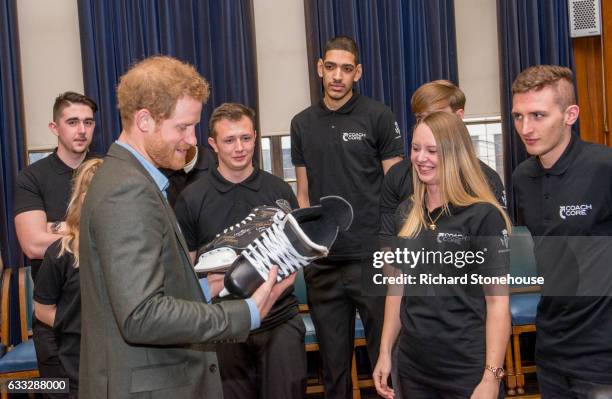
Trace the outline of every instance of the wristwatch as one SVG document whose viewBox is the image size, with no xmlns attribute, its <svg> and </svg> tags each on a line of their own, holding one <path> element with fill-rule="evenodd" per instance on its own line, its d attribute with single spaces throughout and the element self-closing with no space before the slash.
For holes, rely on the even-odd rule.
<svg viewBox="0 0 612 399">
<path fill-rule="evenodd" d="M 58 234 L 61 227 L 61 221 L 57 221 L 52 223 L 50 229 L 52 233 Z"/>
<path fill-rule="evenodd" d="M 491 371 L 496 379 L 499 380 L 501 380 L 505 375 L 505 370 L 501 367 L 494 367 L 490 365 L 486 364 L 485 369 Z"/>
</svg>

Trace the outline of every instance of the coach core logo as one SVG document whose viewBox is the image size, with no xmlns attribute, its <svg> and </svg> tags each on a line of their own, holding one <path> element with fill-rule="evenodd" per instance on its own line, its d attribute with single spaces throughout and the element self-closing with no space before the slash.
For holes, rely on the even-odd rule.
<svg viewBox="0 0 612 399">
<path fill-rule="evenodd" d="M 436 238 L 437 242 L 441 244 L 441 243 L 450 242 L 456 244 L 461 244 L 462 241 L 469 241 L 469 237 L 464 236 L 463 234 L 457 233 L 445 233 L 442 232 L 438 233 Z"/>
<path fill-rule="evenodd" d="M 567 217 L 574 216 L 587 216 L 589 210 L 592 210 L 592 204 L 584 204 L 580 205 L 572 205 L 560 206 L 559 214 L 562 219 L 566 219 Z"/>
<path fill-rule="evenodd" d="M 353 141 L 361 141 L 366 137 L 366 133 L 358 132 L 343 132 L 342 134 L 342 138 L 344 142 Z"/>
</svg>

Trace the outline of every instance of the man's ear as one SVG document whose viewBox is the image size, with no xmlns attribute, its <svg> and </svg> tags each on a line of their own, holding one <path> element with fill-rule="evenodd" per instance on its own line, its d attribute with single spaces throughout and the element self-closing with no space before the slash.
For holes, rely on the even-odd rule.
<svg viewBox="0 0 612 399">
<path fill-rule="evenodd" d="M 455 111 L 455 114 L 461 119 L 465 118 L 464 117 L 464 109 L 459 109 Z"/>
<path fill-rule="evenodd" d="M 362 75 L 362 64 L 358 64 L 356 67 L 356 73 L 354 79 L 353 79 L 355 83 L 359 81 Z"/>
<path fill-rule="evenodd" d="M 208 143 L 213 150 L 217 153 L 219 152 L 218 149 L 215 139 L 211 137 L 208 138 Z"/>
<path fill-rule="evenodd" d="M 571 105 L 567 108 L 566 108 L 564 117 L 566 126 L 567 125 L 573 125 L 577 121 L 579 114 L 579 106 L 575 104 Z"/>
<path fill-rule="evenodd" d="M 318 75 L 321 79 L 323 77 L 324 63 L 322 59 L 319 59 L 317 63 L 317 69 Z"/>
<path fill-rule="evenodd" d="M 57 124 L 53 121 L 52 121 L 48 123 L 48 127 L 51 132 L 56 136 L 59 137 L 59 133 L 57 128 Z"/>
<path fill-rule="evenodd" d="M 155 122 L 150 113 L 147 109 L 140 109 L 135 113 L 134 122 L 136 126 L 140 131 L 145 132 L 151 132 L 155 130 Z"/>
</svg>

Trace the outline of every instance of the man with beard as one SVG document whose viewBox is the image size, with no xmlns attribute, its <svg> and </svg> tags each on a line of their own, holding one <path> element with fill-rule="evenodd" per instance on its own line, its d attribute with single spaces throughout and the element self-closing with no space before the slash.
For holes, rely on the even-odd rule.
<svg viewBox="0 0 612 399">
<path fill-rule="evenodd" d="M 80 229 L 80 269 L 82 304 L 82 327 L 79 395 L 83 398 L 127 398 L 137 396 L 152 398 L 179 398 L 222 397 L 222 390 L 213 343 L 245 341 L 250 330 L 257 329 L 278 296 L 293 283 L 295 275 L 276 284 L 277 267 L 273 268 L 268 280 L 249 299 L 210 304 L 206 301 L 216 293 L 205 284 L 201 287 L 195 274 L 186 243 L 165 194 L 168 180 L 157 168 L 177 169 L 184 168 L 187 151 L 196 144 L 195 127 L 200 120 L 203 102 L 208 98 L 208 85 L 193 67 L 170 57 L 156 56 L 141 61 L 120 78 L 117 95 L 123 128 L 118 140 L 111 146 L 103 164 L 92 181 L 83 206 Z"/>
</svg>

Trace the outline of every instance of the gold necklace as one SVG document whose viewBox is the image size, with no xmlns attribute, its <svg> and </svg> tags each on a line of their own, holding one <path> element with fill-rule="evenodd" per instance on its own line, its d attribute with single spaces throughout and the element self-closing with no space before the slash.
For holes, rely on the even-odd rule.
<svg viewBox="0 0 612 399">
<path fill-rule="evenodd" d="M 435 219 L 432 219 L 430 214 L 428 210 L 426 213 L 428 218 L 430 223 L 429 223 L 427 227 L 431 230 L 434 231 L 438 228 L 437 227 L 436 223 L 441 216 L 444 212 L 444 211 L 442 208 Z"/>
</svg>

